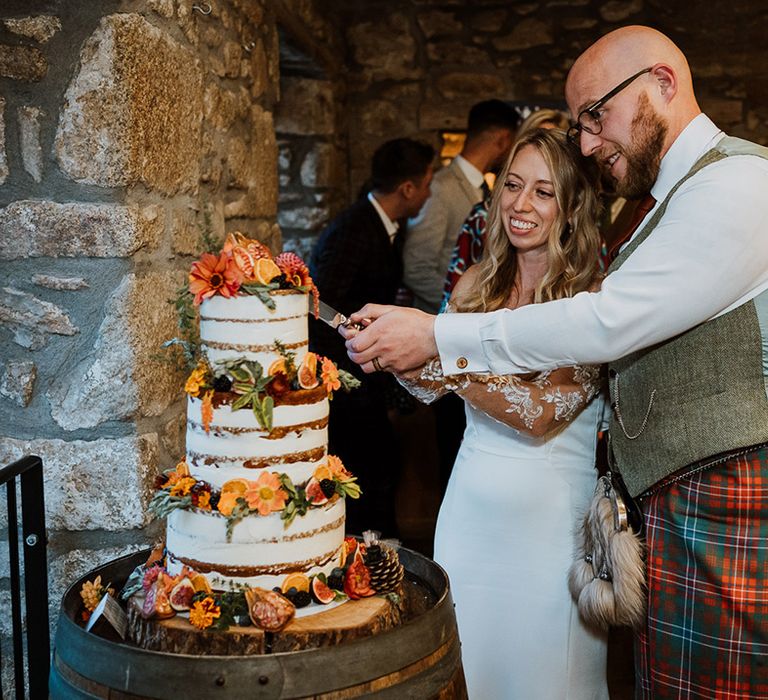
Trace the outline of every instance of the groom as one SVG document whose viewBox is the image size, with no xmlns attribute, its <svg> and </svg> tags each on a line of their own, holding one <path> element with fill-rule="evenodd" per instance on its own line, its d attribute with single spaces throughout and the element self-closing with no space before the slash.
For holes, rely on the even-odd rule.
<svg viewBox="0 0 768 700">
<path fill-rule="evenodd" d="M 647 541 L 648 617 L 638 636 L 636 664 L 638 694 L 645 698 L 705 696 L 756 698 L 768 693 L 768 477 L 768 149 L 726 136 L 699 110 L 686 57 L 667 37 L 648 27 L 632 26 L 609 33 L 585 51 L 574 64 L 566 81 L 566 98 L 575 122 L 568 134 L 615 181 L 618 194 L 651 202 L 652 208 L 614 262 L 600 292 L 491 314 L 446 314 L 436 318 L 415 310 L 367 305 L 352 320 L 373 319 L 369 327 L 347 341 L 349 356 L 370 373 L 375 363 L 388 370 L 405 372 L 439 353 L 445 372 L 523 373 L 566 365 L 608 363 L 612 413 L 610 433 L 616 464 L 644 511 Z"/>
</svg>

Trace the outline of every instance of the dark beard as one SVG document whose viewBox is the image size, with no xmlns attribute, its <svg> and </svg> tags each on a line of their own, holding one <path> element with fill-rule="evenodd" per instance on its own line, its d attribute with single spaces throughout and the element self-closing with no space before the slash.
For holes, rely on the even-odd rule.
<svg viewBox="0 0 768 700">
<path fill-rule="evenodd" d="M 667 123 L 651 108 L 647 95 L 642 94 L 638 100 L 639 106 L 631 125 L 632 140 L 630 146 L 622 152 L 627 161 L 626 176 L 620 181 L 615 181 L 615 192 L 626 199 L 638 199 L 649 193 L 658 176 L 662 151 L 668 130 Z"/>
</svg>

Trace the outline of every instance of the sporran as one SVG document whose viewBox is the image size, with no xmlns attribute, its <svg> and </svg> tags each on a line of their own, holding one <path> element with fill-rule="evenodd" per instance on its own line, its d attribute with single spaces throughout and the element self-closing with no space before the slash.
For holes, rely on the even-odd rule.
<svg viewBox="0 0 768 700">
<path fill-rule="evenodd" d="M 645 619 L 646 599 L 644 544 L 641 537 L 642 513 L 627 492 L 620 474 L 609 471 L 598 479 L 593 498 L 577 533 L 577 558 L 570 567 L 568 580 L 570 592 L 577 603 L 581 617 L 589 624 L 601 629 L 612 626 L 638 627 Z"/>
</svg>

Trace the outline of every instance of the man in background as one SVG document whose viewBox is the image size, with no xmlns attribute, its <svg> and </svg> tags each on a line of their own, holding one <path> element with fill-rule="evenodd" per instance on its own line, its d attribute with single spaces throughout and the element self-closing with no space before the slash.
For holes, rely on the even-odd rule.
<svg viewBox="0 0 768 700">
<path fill-rule="evenodd" d="M 373 154 L 369 191 L 330 223 L 320 236 L 312 254 L 310 269 L 322 300 L 344 314 L 349 314 L 371 299 L 388 304 L 394 303 L 402 274 L 400 221 L 417 215 L 430 194 L 434 149 L 428 144 L 400 137 L 384 143 Z M 329 452 L 341 458 L 345 466 L 358 477 L 363 494 L 359 501 L 347 500 L 347 531 L 358 535 L 365 529 L 374 529 L 389 537 L 396 536 L 395 495 L 400 469 L 400 459 L 393 430 L 387 415 L 385 390 L 392 377 L 385 374 L 366 376 L 347 356 L 343 339 L 328 326 L 312 318 L 310 328 L 310 344 L 312 350 L 332 360 L 361 379 L 361 386 L 349 393 L 336 392 L 331 405 L 329 424 Z"/>
<path fill-rule="evenodd" d="M 452 252 L 462 225 L 476 204 L 483 201 L 489 192 L 483 175 L 488 172 L 494 172 L 503 165 L 511 149 L 520 117 L 516 110 L 507 103 L 493 99 L 478 103 L 471 108 L 468 118 L 466 139 L 459 155 L 446 167 L 436 173 L 432 186 L 432 193 L 418 217 L 409 220 L 403 255 L 404 265 L 404 284 L 413 294 L 415 307 L 429 313 L 437 313 L 441 304 L 445 277 L 448 270 Z M 450 394 L 432 404 L 436 426 L 441 494 L 444 494 L 465 427 L 464 404 L 458 397 Z"/>
</svg>

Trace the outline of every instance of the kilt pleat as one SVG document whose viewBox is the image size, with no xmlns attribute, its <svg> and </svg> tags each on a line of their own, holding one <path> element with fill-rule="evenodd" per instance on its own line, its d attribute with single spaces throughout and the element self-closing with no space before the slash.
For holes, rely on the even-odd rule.
<svg viewBox="0 0 768 700">
<path fill-rule="evenodd" d="M 671 479 L 641 501 L 645 517 L 647 544 L 648 613 L 645 627 L 638 633 L 635 650 L 637 699 L 690 698 L 737 700 L 768 698 L 768 448 L 763 447 L 685 477 Z"/>
</svg>

